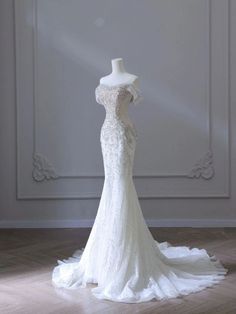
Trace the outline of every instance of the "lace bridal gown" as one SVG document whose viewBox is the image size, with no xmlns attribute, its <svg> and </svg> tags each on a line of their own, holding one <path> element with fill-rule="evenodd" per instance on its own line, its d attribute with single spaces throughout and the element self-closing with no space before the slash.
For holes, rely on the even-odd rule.
<svg viewBox="0 0 236 314">
<path fill-rule="evenodd" d="M 52 273 L 52 282 L 55 287 L 74 289 L 81 287 L 86 287 L 86 283 L 94 283 L 98 284 L 90 290 L 94 296 L 100 299 L 112 300 L 117 302 L 134 303 L 143 302 L 155 299 L 171 298 L 196 292 L 217 283 L 223 278 L 227 271 L 214 256 L 210 257 L 204 249 L 181 247 L 173 247 L 168 242 L 159 243 L 153 238 L 144 220 L 132 178 L 132 171 L 137 135 L 134 126 L 126 121 L 124 113 L 130 103 L 136 103 L 140 98 L 139 90 L 132 84 L 117 85 L 112 87 L 101 84 L 95 89 L 96 101 L 104 106 L 106 111 L 106 117 L 101 130 L 101 143 L 105 174 L 105 178 L 101 197 L 96 217 L 85 248 L 80 249 L 74 252 L 73 256 L 66 260 L 59 260 Z"/>
</svg>

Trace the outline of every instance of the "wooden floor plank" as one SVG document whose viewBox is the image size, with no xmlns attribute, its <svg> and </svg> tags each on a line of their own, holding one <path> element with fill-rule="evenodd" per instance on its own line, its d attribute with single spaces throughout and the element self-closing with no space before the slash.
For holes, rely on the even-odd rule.
<svg viewBox="0 0 236 314">
<path fill-rule="evenodd" d="M 188 314 L 236 314 L 236 229 L 232 228 L 193 229 L 189 228 L 150 228 L 154 238 L 159 242 L 167 241 L 174 245 L 183 245 L 193 247 L 204 248 L 212 255 L 216 255 L 229 271 L 225 279 L 215 286 L 187 296 L 164 301 L 154 301 L 136 304 L 128 304 L 96 299 L 90 292 L 91 288 L 96 286 L 91 284 L 86 287 L 75 290 L 54 289 L 51 282 L 51 274 L 59 259 L 68 258 L 76 250 L 85 246 L 91 229 L 81 228 L 83 229 L 28 229 L 0 230 L 0 314 L 44 314 L 55 313 L 68 314 L 72 313 L 91 314 L 97 313 L 108 314 L 118 314 L 141 313 L 146 314 L 161 313 Z"/>
</svg>

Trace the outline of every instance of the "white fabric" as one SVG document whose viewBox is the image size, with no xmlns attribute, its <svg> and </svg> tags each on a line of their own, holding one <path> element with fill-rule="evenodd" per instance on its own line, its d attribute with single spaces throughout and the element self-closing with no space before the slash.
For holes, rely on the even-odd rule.
<svg viewBox="0 0 236 314">
<path fill-rule="evenodd" d="M 121 119 L 122 106 L 127 106 L 130 102 L 134 102 L 140 97 L 136 87 L 124 85 L 111 87 L 100 84 L 96 89 L 96 99 L 98 103 L 103 104 L 106 110 L 106 117 L 101 130 L 101 144 L 104 164 L 105 178 L 101 197 L 95 221 L 85 248 L 78 250 L 67 260 L 58 260 L 58 264 L 54 269 L 52 275 L 52 281 L 55 287 L 74 289 L 85 287 L 87 283 L 98 283 L 91 290 L 95 297 L 119 302 L 134 303 L 149 301 L 154 298 L 158 299 L 171 298 L 199 291 L 216 283 L 223 279 L 227 271 L 214 256 L 210 257 L 205 249 L 172 246 L 166 242 L 158 243 L 152 236 L 145 222 L 140 206 L 132 177 L 133 160 L 136 144 L 137 134 L 133 125 L 127 124 Z"/>
<path fill-rule="evenodd" d="M 143 96 L 141 94 L 140 90 L 138 89 L 137 88 L 134 84 L 129 84 L 131 85 L 127 85 L 126 90 L 128 90 L 133 96 L 131 100 L 131 102 L 135 105 L 139 103 L 143 100 Z"/>
</svg>

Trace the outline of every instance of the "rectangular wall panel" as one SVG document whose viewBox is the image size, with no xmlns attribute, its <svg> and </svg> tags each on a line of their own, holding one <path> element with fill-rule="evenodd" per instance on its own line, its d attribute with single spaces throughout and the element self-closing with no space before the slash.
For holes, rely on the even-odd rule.
<svg viewBox="0 0 236 314">
<path fill-rule="evenodd" d="M 17 199 L 54 199 L 98 198 L 101 194 L 103 183 L 103 165 L 100 144 L 100 129 L 105 116 L 104 108 L 95 101 L 95 90 L 100 78 L 111 72 L 111 58 L 123 57 L 127 70 L 139 76 L 143 100 L 139 105 L 130 107 L 130 116 L 136 127 L 138 135 L 134 169 L 134 179 L 138 194 L 142 198 L 200 198 L 204 197 L 221 198 L 229 197 L 229 79 L 229 1 L 192 0 L 160 1 L 149 0 L 144 2 L 129 1 L 109 2 L 104 1 L 23 0 L 15 2 L 17 113 Z M 131 23 L 130 11 L 135 18 Z"/>
</svg>

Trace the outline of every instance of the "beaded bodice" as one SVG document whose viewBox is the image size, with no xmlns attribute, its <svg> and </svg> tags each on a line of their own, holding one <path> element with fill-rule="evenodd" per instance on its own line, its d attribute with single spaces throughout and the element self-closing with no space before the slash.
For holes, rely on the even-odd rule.
<svg viewBox="0 0 236 314">
<path fill-rule="evenodd" d="M 106 178 L 116 177 L 122 175 L 127 175 L 131 176 L 132 174 L 133 161 L 136 143 L 137 135 L 135 127 L 128 118 L 128 107 L 129 103 L 135 102 L 139 99 L 140 95 L 139 91 L 131 84 L 110 86 L 99 84 L 95 91 L 96 101 L 104 106 L 106 111 L 106 116 L 101 129 L 100 138 L 103 156 L 105 175 Z"/>
</svg>

